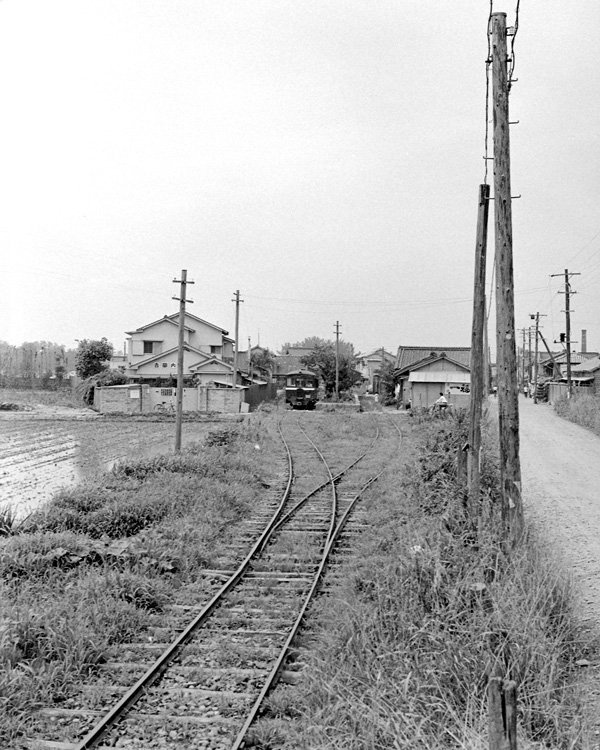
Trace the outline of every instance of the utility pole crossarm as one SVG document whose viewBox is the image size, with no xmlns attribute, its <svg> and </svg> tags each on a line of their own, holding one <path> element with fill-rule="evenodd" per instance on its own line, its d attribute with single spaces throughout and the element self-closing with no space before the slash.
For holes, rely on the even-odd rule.
<svg viewBox="0 0 600 750">
<path fill-rule="evenodd" d="M 567 399 L 572 396 L 571 356 L 571 333 L 570 316 L 572 311 L 570 308 L 570 296 L 576 292 L 571 291 L 570 282 L 570 277 L 581 274 L 578 272 L 570 272 L 566 268 L 563 274 L 552 274 L 551 277 L 564 276 L 565 290 L 564 288 L 565 299 L 566 335 L 565 334 L 566 357 L 567 381 Z"/>
</svg>

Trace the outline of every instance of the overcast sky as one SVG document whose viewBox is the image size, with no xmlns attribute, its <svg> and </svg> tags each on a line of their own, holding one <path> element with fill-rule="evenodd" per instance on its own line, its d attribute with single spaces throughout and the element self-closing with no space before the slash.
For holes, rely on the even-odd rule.
<svg viewBox="0 0 600 750">
<path fill-rule="evenodd" d="M 337 319 L 343 336 L 363 352 L 383 346 L 395 352 L 399 345 L 453 346 L 470 345 L 477 196 L 484 174 L 486 28 L 490 4 L 483 0 L 254 0 L 4 0 L 0 4 L 0 147 L 0 240 L 3 258 L 0 285 L 0 338 L 14 344 L 43 339 L 75 347 L 75 339 L 107 337 L 120 350 L 126 332 L 177 310 L 175 279 L 187 268 L 193 314 L 234 332 L 234 290 L 241 292 L 240 338 L 275 348 L 311 335 L 332 339 Z M 599 0 L 521 0 L 514 85 L 510 101 L 512 169 L 513 221 L 517 328 L 530 325 L 529 313 L 544 313 L 544 334 L 551 340 L 564 330 L 563 280 L 549 275 L 573 270 L 573 338 L 588 329 L 588 349 L 600 349 L 600 95 L 600 68 L 597 57 Z M 494 11 L 507 13 L 508 25 L 514 25 L 516 0 L 504 5 L 495 0 Z"/>
</svg>

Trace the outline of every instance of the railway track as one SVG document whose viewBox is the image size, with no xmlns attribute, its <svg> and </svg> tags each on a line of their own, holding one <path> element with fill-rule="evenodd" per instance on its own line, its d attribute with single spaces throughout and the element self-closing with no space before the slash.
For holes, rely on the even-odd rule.
<svg viewBox="0 0 600 750">
<path fill-rule="evenodd" d="M 279 680 L 296 682 L 304 666 L 296 658 L 294 643 L 345 528 L 357 532 L 367 522 L 357 510 L 359 500 L 385 468 L 385 459 L 376 451 L 381 430 L 397 430 L 395 423 L 380 416 L 363 416 L 372 425 L 357 449 L 337 451 L 333 438 L 320 447 L 311 437 L 311 418 L 288 412 L 279 425 L 286 466 L 280 486 L 272 488 L 236 546 L 222 550 L 219 567 L 204 571 L 204 586 L 200 587 L 201 601 L 177 600 L 169 612 L 153 615 L 147 641 L 123 645 L 107 660 L 96 680 L 65 708 L 44 710 L 46 735 L 29 739 L 30 750 L 83 750 L 96 747 L 162 748 L 232 750 L 250 746 L 246 738 L 266 699 Z M 239 550 L 250 545 L 245 557 Z"/>
</svg>

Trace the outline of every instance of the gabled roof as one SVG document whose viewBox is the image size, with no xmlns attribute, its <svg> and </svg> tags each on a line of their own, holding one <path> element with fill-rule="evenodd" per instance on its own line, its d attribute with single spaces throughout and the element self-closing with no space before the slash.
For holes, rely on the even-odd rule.
<svg viewBox="0 0 600 750">
<path fill-rule="evenodd" d="M 168 322 L 178 326 L 179 312 L 173 314 L 168 316 L 166 315 L 162 318 L 140 327 L 134 331 L 126 332 L 128 336 L 136 333 L 140 333 L 149 328 L 163 322 Z M 213 328 L 221 332 L 225 336 L 227 336 L 229 332 L 216 325 L 202 319 L 186 311 L 185 315 L 186 319 L 190 318 L 203 324 Z M 185 329 L 191 332 L 195 332 L 195 330 L 184 324 Z"/>
<path fill-rule="evenodd" d="M 125 333 L 128 335 L 133 335 L 137 333 L 141 333 L 147 329 L 164 322 L 167 322 L 177 327 L 179 323 L 177 323 L 172 320 L 172 316 L 168 317 L 166 315 L 162 318 L 145 325 L 138 328 L 133 331 L 126 331 Z M 195 332 L 195 330 L 187 326 L 184 326 L 185 329 L 191 332 Z"/>
<path fill-rule="evenodd" d="M 452 361 L 468 368 L 470 367 L 470 359 L 471 351 L 470 347 L 407 347 L 399 346 L 394 370 L 404 370 L 415 363 L 420 362 L 432 356 L 440 357 L 443 353 Z"/>
<path fill-rule="evenodd" d="M 227 336 L 229 332 L 221 327 L 211 323 L 192 314 L 187 311 L 185 312 L 186 318 L 191 318 L 203 324 L 213 328 L 220 331 L 223 335 Z M 168 317 L 173 320 L 178 320 L 179 316 L 179 312 L 177 312 Z"/>
<path fill-rule="evenodd" d="M 401 369 L 394 370 L 394 375 L 399 376 L 416 371 L 428 366 L 433 363 L 439 361 L 451 363 L 463 370 L 470 372 L 469 366 L 459 361 L 447 356 L 443 351 L 440 355 L 433 354 Z M 441 370 L 439 375 L 443 374 Z"/>
<path fill-rule="evenodd" d="M 583 353 L 571 352 L 571 362 L 573 365 L 582 363 L 590 360 L 598 356 L 598 352 L 589 352 Z M 566 362 L 566 351 L 564 350 L 557 353 L 553 353 L 553 355 L 555 362 L 562 364 Z M 540 364 L 547 365 L 551 363 L 551 358 L 548 356 L 540 360 Z"/>
<path fill-rule="evenodd" d="M 373 350 L 370 354 L 362 355 L 358 355 L 357 358 L 358 360 L 377 359 L 381 362 L 381 355 L 382 351 L 380 347 L 379 349 Z M 394 355 L 386 350 L 384 350 L 384 358 L 387 360 L 392 360 L 395 358 Z"/>
<path fill-rule="evenodd" d="M 206 358 L 204 362 L 199 362 L 189 367 L 190 371 L 198 372 L 204 368 L 213 364 L 218 364 L 222 369 L 226 370 L 233 371 L 233 366 L 225 361 L 213 356 L 211 356 Z"/>
<path fill-rule="evenodd" d="M 600 369 L 600 356 L 597 356 L 590 359 L 587 359 L 580 363 L 575 365 L 571 369 L 572 373 L 580 374 L 586 372 L 593 372 Z"/>
<path fill-rule="evenodd" d="M 140 367 L 159 359 L 161 359 L 173 353 L 178 353 L 178 346 L 177 346 L 162 352 L 151 356 L 146 359 L 131 365 L 130 369 L 135 370 Z M 211 356 L 202 351 L 190 346 L 186 343 L 183 344 L 184 352 L 187 351 L 200 356 L 205 359 L 209 359 Z"/>
</svg>

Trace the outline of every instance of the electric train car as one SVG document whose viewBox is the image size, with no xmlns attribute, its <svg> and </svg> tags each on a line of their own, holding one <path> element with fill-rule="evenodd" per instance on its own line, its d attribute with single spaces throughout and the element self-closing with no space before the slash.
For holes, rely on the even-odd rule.
<svg viewBox="0 0 600 750">
<path fill-rule="evenodd" d="M 313 410 L 318 399 L 318 390 L 319 378 L 314 372 L 307 370 L 295 370 L 287 373 L 285 393 L 286 403 L 297 409 L 306 409 Z"/>
</svg>

